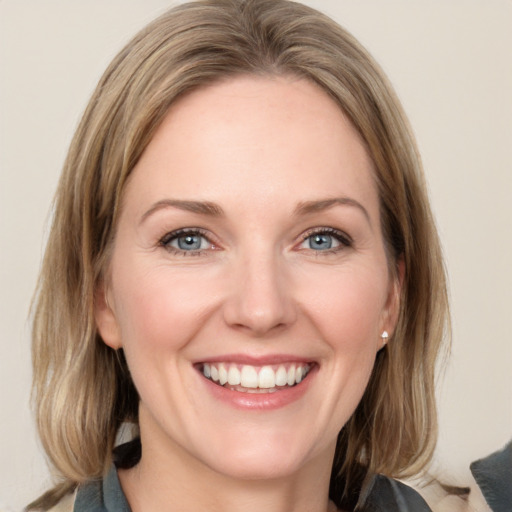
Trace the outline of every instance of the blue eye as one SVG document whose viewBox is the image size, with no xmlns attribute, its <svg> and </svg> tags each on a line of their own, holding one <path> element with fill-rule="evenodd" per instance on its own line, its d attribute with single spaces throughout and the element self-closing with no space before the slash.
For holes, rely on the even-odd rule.
<svg viewBox="0 0 512 512">
<path fill-rule="evenodd" d="M 186 234 L 188 235 L 183 235 L 176 238 L 172 241 L 170 245 L 178 248 L 182 250 L 201 250 L 204 239 L 201 235 L 193 234 Z"/>
<path fill-rule="evenodd" d="M 178 230 L 164 236 L 160 242 L 161 245 L 166 248 L 178 252 L 187 253 L 185 252 L 196 253 L 212 247 L 211 242 L 202 234 L 196 230 Z"/>
<path fill-rule="evenodd" d="M 302 242 L 299 247 L 301 249 L 309 249 L 317 252 L 328 251 L 337 251 L 352 245 L 351 239 L 344 233 L 332 228 L 322 228 L 305 235 Z"/>
<path fill-rule="evenodd" d="M 309 248 L 312 249 L 321 251 L 324 250 L 331 249 L 335 246 L 339 245 L 339 241 L 335 240 L 333 236 L 328 234 L 315 234 L 308 237 L 307 239 L 309 243 Z"/>
</svg>

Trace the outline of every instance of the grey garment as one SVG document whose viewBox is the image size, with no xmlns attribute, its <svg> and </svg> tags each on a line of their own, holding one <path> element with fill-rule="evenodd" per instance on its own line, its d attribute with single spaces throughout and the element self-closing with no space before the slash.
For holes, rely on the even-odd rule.
<svg viewBox="0 0 512 512">
<path fill-rule="evenodd" d="M 419 494 L 407 485 L 380 475 L 378 475 L 374 480 L 362 512 L 431 512 L 431 510 Z M 111 470 L 103 480 L 92 481 L 79 487 L 77 493 L 73 512 L 130 512 L 130 508 L 121 487 L 118 477 L 116 468 L 112 466 Z"/>
<path fill-rule="evenodd" d="M 123 492 L 118 478 L 117 469 L 113 465 L 108 474 L 101 480 L 91 481 L 79 486 L 74 505 L 73 512 L 131 512 L 129 505 Z"/>
<path fill-rule="evenodd" d="M 382 475 L 376 475 L 369 493 L 361 512 L 433 512 L 423 498 L 414 489 L 407 485 Z"/>
<path fill-rule="evenodd" d="M 503 449 L 490 455 L 483 459 L 473 462 L 470 466 L 471 471 L 485 499 L 493 512 L 512 512 L 512 442 L 509 442 Z"/>
</svg>

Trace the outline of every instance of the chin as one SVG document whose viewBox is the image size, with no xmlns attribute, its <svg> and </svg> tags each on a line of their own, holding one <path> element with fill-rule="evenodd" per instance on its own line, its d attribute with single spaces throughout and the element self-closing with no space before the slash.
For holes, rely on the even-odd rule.
<svg viewBox="0 0 512 512">
<path fill-rule="evenodd" d="M 263 480 L 288 477 L 298 472 L 309 462 L 311 450 L 306 449 L 307 443 L 293 438 L 288 431 L 284 435 L 282 430 L 275 434 L 259 432 L 252 435 L 227 436 L 223 441 L 215 445 L 219 448 L 210 451 L 206 462 L 209 467 L 219 473 L 235 478 L 250 480 Z"/>
<path fill-rule="evenodd" d="M 265 457 L 261 455 L 255 459 L 249 460 L 239 457 L 234 458 L 230 457 L 226 458 L 220 463 L 210 468 L 219 473 L 236 479 L 247 480 L 265 480 L 285 478 L 298 473 L 304 464 L 290 458 L 281 458 L 279 459 L 274 456 Z"/>
</svg>

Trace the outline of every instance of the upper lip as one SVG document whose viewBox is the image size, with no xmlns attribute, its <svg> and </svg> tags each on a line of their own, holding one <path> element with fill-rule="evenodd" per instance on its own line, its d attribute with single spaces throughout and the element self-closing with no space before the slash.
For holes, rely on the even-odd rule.
<svg viewBox="0 0 512 512">
<path fill-rule="evenodd" d="M 244 365 L 257 366 L 273 365 L 285 363 L 311 363 L 315 362 L 313 359 L 289 354 L 274 354 L 260 355 L 234 354 L 224 354 L 222 355 L 209 357 L 195 361 L 194 364 L 207 363 L 214 363 L 218 362 L 240 364 Z"/>
</svg>

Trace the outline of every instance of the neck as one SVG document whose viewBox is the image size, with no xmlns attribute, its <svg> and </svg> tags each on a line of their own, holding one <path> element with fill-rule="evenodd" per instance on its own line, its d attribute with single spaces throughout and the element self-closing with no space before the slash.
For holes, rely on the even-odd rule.
<svg viewBox="0 0 512 512">
<path fill-rule="evenodd" d="M 312 493 L 297 483 L 280 481 L 239 481 L 215 478 L 210 481 L 197 477 L 193 482 L 172 476 L 167 481 L 162 474 L 157 479 L 152 472 L 148 473 L 141 460 L 141 465 L 129 470 L 124 470 L 120 476 L 123 487 L 126 493 L 132 512 L 142 512 L 153 511 L 170 512 L 177 511 L 190 512 L 200 510 L 206 510 L 213 512 L 262 512 L 322 512 L 337 510 L 330 507 L 326 489 L 320 497 L 320 491 L 317 487 Z"/>
<path fill-rule="evenodd" d="M 133 512 L 157 511 L 161 512 L 206 510 L 213 512 L 262 512 L 330 512 L 337 509 L 327 500 L 334 447 L 301 465 L 299 469 L 289 474 L 250 479 L 224 474 L 205 464 L 167 438 L 163 444 L 157 433 L 145 431 L 141 423 L 142 458 L 134 468 L 119 471 L 121 484 Z"/>
</svg>

